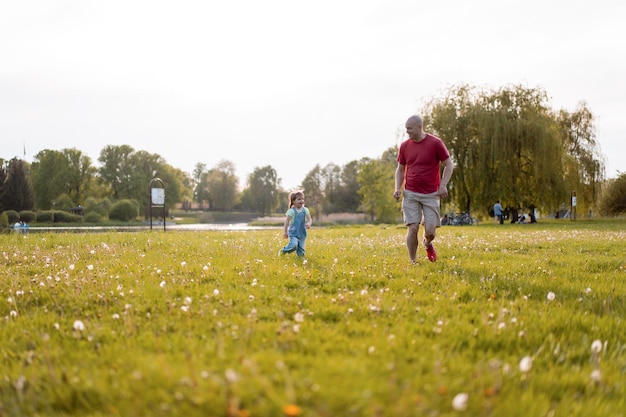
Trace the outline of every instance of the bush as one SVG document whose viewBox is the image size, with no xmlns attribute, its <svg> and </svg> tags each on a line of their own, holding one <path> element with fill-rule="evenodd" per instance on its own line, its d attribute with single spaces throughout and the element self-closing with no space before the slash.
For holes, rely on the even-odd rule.
<svg viewBox="0 0 626 417">
<path fill-rule="evenodd" d="M 80 223 L 84 221 L 83 216 L 59 210 L 60 211 L 54 211 L 54 223 Z"/>
<path fill-rule="evenodd" d="M 35 221 L 37 217 L 36 213 L 30 210 L 23 210 L 19 212 L 19 214 L 20 220 L 24 221 L 26 223 L 31 223 Z"/>
<path fill-rule="evenodd" d="M 92 197 L 86 199 L 84 207 L 86 214 L 94 212 L 100 215 L 101 219 L 106 218 L 110 209 L 112 205 L 111 201 L 107 198 L 105 198 L 98 200 Z"/>
<path fill-rule="evenodd" d="M 124 199 L 117 202 L 112 206 L 109 212 L 108 216 L 110 220 L 127 221 L 134 220 L 139 214 L 139 205 L 137 201 L 128 199 Z"/>
<path fill-rule="evenodd" d="M 20 216 L 18 212 L 14 210 L 7 210 L 3 213 L 6 214 L 8 221 L 9 224 L 12 224 L 20 220 Z"/>
<path fill-rule="evenodd" d="M 601 214 L 608 216 L 615 216 L 626 213 L 626 173 L 623 173 L 617 178 L 610 181 L 604 191 L 599 206 Z"/>
<path fill-rule="evenodd" d="M 84 217 L 84 221 L 87 223 L 99 223 L 103 221 L 103 216 L 96 212 L 88 212 Z"/>
<path fill-rule="evenodd" d="M 38 211 L 36 215 L 36 219 L 38 223 L 52 223 L 54 220 L 54 212 L 52 211 Z"/>
<path fill-rule="evenodd" d="M 8 223 L 8 217 L 5 211 L 0 214 L 0 231 L 5 231 L 6 228 L 8 230 L 9 221 Z"/>
</svg>

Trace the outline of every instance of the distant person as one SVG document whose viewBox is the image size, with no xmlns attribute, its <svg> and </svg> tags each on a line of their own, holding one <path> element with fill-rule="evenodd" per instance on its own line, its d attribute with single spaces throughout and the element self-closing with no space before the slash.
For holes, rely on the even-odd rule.
<svg viewBox="0 0 626 417">
<path fill-rule="evenodd" d="M 300 257 L 305 256 L 305 246 L 307 235 L 307 230 L 312 226 L 312 219 L 308 208 L 304 206 L 304 193 L 301 191 L 296 191 L 289 194 L 289 208 L 286 213 L 283 237 L 290 240 L 285 246 L 279 250 L 279 255 L 294 252 Z"/>
<path fill-rule="evenodd" d="M 537 223 L 536 217 L 534 213 L 534 210 L 530 210 L 528 214 L 529 219 L 529 223 Z"/>
<path fill-rule="evenodd" d="M 498 222 L 500 223 L 498 224 L 503 224 L 503 209 L 501 203 L 500 205 L 500 200 L 497 200 L 493 207 L 494 213 L 494 217 L 497 223 Z"/>
<path fill-rule="evenodd" d="M 413 114 L 406 122 L 406 130 L 409 138 L 400 144 L 397 160 L 398 162 L 395 174 L 395 185 L 394 198 L 398 199 L 403 195 L 402 206 L 403 218 L 407 228 L 406 244 L 411 263 L 416 263 L 416 256 L 418 245 L 418 235 L 420 223 L 424 224 L 424 236 L 423 241 L 427 254 L 428 259 L 432 262 L 436 262 L 437 256 L 433 243 L 436 233 L 436 228 L 441 225 L 440 210 L 440 198 L 446 198 L 448 194 L 447 185 L 451 178 L 454 166 L 447 148 L 441 139 L 424 131 L 422 117 Z M 439 173 L 443 165 L 443 176 Z M 404 192 L 401 191 L 404 184 Z"/>
</svg>

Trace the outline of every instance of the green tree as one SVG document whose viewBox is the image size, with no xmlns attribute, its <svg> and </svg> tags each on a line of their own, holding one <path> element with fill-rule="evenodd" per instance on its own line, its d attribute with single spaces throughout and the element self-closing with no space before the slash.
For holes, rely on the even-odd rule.
<svg viewBox="0 0 626 417">
<path fill-rule="evenodd" d="M 626 214 L 626 173 L 622 173 L 615 179 L 609 180 L 603 192 L 600 201 L 599 208 L 602 215 L 609 216 L 614 216 Z"/>
<path fill-rule="evenodd" d="M 111 196 L 114 200 L 122 198 L 129 193 L 129 188 L 132 181 L 133 171 L 134 167 L 131 158 L 135 151 L 131 146 L 127 145 L 116 146 L 112 145 L 108 145 L 101 150 L 98 160 L 101 165 L 98 171 L 100 181 L 110 189 Z"/>
<path fill-rule="evenodd" d="M 248 184 L 249 194 L 248 192 L 249 203 L 252 209 L 264 216 L 271 215 L 278 205 L 278 194 L 279 182 L 277 174 L 274 168 L 269 165 L 262 167 L 256 167 L 248 178 Z"/>
<path fill-rule="evenodd" d="M 226 211 L 231 210 L 238 202 L 238 189 L 239 183 L 236 175 L 234 162 L 222 160 L 211 170 L 206 174 L 205 181 L 206 191 L 212 204 L 212 208 L 221 211 Z"/>
<path fill-rule="evenodd" d="M 90 184 L 94 181 L 97 170 L 91 163 L 91 158 L 75 148 L 70 149 L 63 149 L 62 153 L 67 162 L 67 169 L 65 173 L 66 192 L 75 204 L 80 204 L 86 197 L 85 192 L 90 190 Z"/>
<path fill-rule="evenodd" d="M 55 198 L 67 192 L 67 160 L 62 151 L 44 149 L 36 154 L 31 165 L 31 178 L 35 199 L 35 205 L 38 210 L 48 210 L 53 208 L 53 202 Z"/>
<path fill-rule="evenodd" d="M 0 177 L 3 181 L 0 185 L 0 207 L 2 207 L 2 211 L 7 210 L 13 210 L 19 212 L 25 210 L 32 210 L 34 207 L 34 199 L 33 190 L 30 179 L 28 162 L 14 158 L 8 162 L 8 166 L 6 170 Z"/>
<path fill-rule="evenodd" d="M 302 186 L 305 196 L 305 202 L 308 207 L 312 209 L 312 214 L 317 221 L 320 218 L 322 213 L 322 209 L 324 202 L 324 174 L 319 164 L 317 164 L 305 177 L 302 182 Z"/>
<path fill-rule="evenodd" d="M 323 194 L 324 198 L 323 203 L 323 211 L 326 213 L 340 212 L 341 191 L 341 175 L 342 171 L 341 167 L 333 163 L 328 163 L 322 170 L 322 174 L 324 186 L 324 190 Z"/>
<path fill-rule="evenodd" d="M 366 158 L 360 162 L 358 177 L 361 186 L 358 192 L 361 197 L 363 211 L 370 216 L 370 221 L 375 222 L 391 223 L 395 222 L 397 216 L 396 203 L 390 190 L 392 187 L 394 175 L 394 170 L 390 168 L 388 163 L 381 160 L 374 160 Z"/>
<path fill-rule="evenodd" d="M 361 186 L 358 179 L 359 167 L 359 161 L 353 160 L 343 166 L 341 171 L 337 194 L 338 196 L 336 204 L 336 212 L 358 212 L 361 206 L 361 198 L 359 194 L 359 190 Z"/>
<path fill-rule="evenodd" d="M 463 211 L 469 212 L 476 209 L 485 215 L 496 200 L 500 199 L 505 207 L 514 208 L 537 207 L 541 210 L 553 211 L 570 195 L 571 182 L 580 183 L 572 179 L 571 172 L 582 172 L 590 173 L 583 182 L 587 184 L 593 183 L 591 195 L 596 193 L 597 182 L 601 176 L 593 141 L 593 126 L 590 113 L 578 112 L 573 115 L 563 111 L 557 117 L 549 106 L 547 95 L 542 89 L 535 89 L 518 86 L 507 87 L 494 91 L 478 91 L 474 88 L 464 85 L 447 90 L 443 97 L 434 99 L 425 106 L 424 115 L 433 132 L 444 140 L 456 165 L 450 188 L 451 199 Z M 581 140 L 587 146 L 584 151 L 568 155 L 567 147 L 562 144 Z"/>
</svg>

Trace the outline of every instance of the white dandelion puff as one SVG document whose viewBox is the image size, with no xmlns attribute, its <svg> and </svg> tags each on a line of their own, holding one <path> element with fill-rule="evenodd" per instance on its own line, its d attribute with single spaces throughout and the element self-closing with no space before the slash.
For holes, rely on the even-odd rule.
<svg viewBox="0 0 626 417">
<path fill-rule="evenodd" d="M 160 285 L 161 288 L 165 287 L 166 283 L 165 281 L 161 281 L 159 285 Z"/>
<path fill-rule="evenodd" d="M 603 347 L 602 341 L 598 339 L 597 339 L 593 341 L 591 345 L 591 349 L 594 354 L 597 354 L 601 352 Z"/>
<path fill-rule="evenodd" d="M 77 331 L 84 331 L 86 327 L 85 327 L 84 323 L 80 320 L 76 320 L 73 324 L 73 329 Z"/>
<path fill-rule="evenodd" d="M 452 403 L 452 405 L 453 409 L 459 411 L 463 411 L 467 409 L 469 396 L 467 393 L 461 392 L 463 393 L 459 393 L 453 398 Z"/>
<path fill-rule="evenodd" d="M 217 294 L 218 296 L 220 292 L 219 289 L 214 289 L 213 291 L 213 295 L 217 296 Z"/>
<path fill-rule="evenodd" d="M 526 373 L 530 371 L 532 367 L 532 357 L 528 356 L 526 356 L 521 359 L 519 364 L 519 368 L 521 372 Z"/>
<path fill-rule="evenodd" d="M 299 323 L 305 322 L 304 321 L 304 315 L 301 313 L 299 312 L 294 314 L 294 320 Z"/>
<path fill-rule="evenodd" d="M 547 293 L 547 299 L 548 301 L 552 301 L 554 300 L 556 296 L 554 292 L 551 291 Z"/>
<path fill-rule="evenodd" d="M 590 376 L 591 380 L 595 382 L 600 382 L 602 377 L 601 372 L 599 369 L 595 369 L 591 372 Z"/>
</svg>

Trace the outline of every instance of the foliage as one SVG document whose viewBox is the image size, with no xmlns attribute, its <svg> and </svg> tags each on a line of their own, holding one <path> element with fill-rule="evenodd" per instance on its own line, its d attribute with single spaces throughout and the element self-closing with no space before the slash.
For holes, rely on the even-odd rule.
<svg viewBox="0 0 626 417">
<path fill-rule="evenodd" d="M 319 219 L 322 214 L 322 208 L 325 197 L 325 180 L 322 169 L 318 163 L 305 177 L 301 184 L 305 195 L 305 203 L 311 210 L 311 215 L 317 222 Z"/>
<path fill-rule="evenodd" d="M 37 219 L 36 219 L 38 223 L 53 223 L 54 221 L 54 211 L 50 210 L 43 210 L 37 212 Z"/>
<path fill-rule="evenodd" d="M 34 200 L 33 191 L 29 174 L 29 164 L 21 159 L 14 158 L 9 161 L 5 172 L 4 168 L 0 169 L 1 174 L 0 177 L 0 188 L 0 210 L 12 209 L 17 211 L 26 210 L 30 210 L 34 208 Z"/>
<path fill-rule="evenodd" d="M 362 185 L 358 192 L 361 197 L 363 212 L 369 215 L 371 222 L 394 223 L 398 217 L 399 209 L 396 202 L 393 198 L 393 192 L 390 192 L 390 184 L 393 185 L 395 169 L 395 164 L 390 164 L 389 161 L 364 159 L 359 166 L 358 180 Z"/>
<path fill-rule="evenodd" d="M 85 214 L 84 218 L 84 222 L 89 223 L 99 223 L 105 220 L 105 219 L 100 213 L 96 212 L 90 212 Z"/>
<path fill-rule="evenodd" d="M 139 205 L 137 201 L 128 199 L 123 199 L 113 204 L 108 214 L 110 220 L 126 221 L 130 221 L 136 219 L 139 214 Z"/>
<path fill-rule="evenodd" d="M 196 189 L 196 196 L 198 201 L 207 201 L 211 210 L 226 211 L 231 210 L 238 202 L 238 179 L 236 175 L 234 163 L 226 160 L 222 160 L 212 169 L 207 172 L 200 175 L 200 180 L 199 185 Z"/>
<path fill-rule="evenodd" d="M 75 214 L 62 210 L 52 210 L 54 223 L 80 223 L 84 221 L 84 217 L 80 215 Z"/>
<path fill-rule="evenodd" d="M 31 210 L 23 210 L 19 212 L 19 218 L 26 223 L 30 223 L 34 222 L 37 218 L 37 216 L 35 212 Z"/>
<path fill-rule="evenodd" d="M 52 207 L 57 210 L 68 211 L 73 207 L 75 207 L 74 201 L 72 199 L 68 194 L 63 193 L 59 195 L 52 201 Z"/>
<path fill-rule="evenodd" d="M 0 283 L 4 322 L 0 329 L 3 360 L 0 400 L 3 415 L 118 416 L 277 416 L 281 415 L 324 416 L 439 416 L 622 415 L 626 404 L 624 332 L 626 238 L 623 222 L 564 222 L 528 225 L 441 227 L 437 240 L 439 261 L 412 266 L 406 259 L 404 227 L 352 227 L 310 230 L 306 261 L 291 257 L 276 258 L 275 252 L 283 243 L 278 230 L 246 232 L 219 232 L 47 233 L 40 238 L 0 235 L 0 253 L 4 253 L 4 278 Z M 467 402 L 454 401 L 458 394 L 467 394 Z"/>
<path fill-rule="evenodd" d="M 35 154 L 31 172 L 36 205 L 37 209 L 49 209 L 54 207 L 53 203 L 62 195 L 67 195 L 67 208 L 81 204 L 88 193 L 93 192 L 95 186 L 94 176 L 97 170 L 92 165 L 91 158 L 78 150 L 66 148 L 60 151 L 45 149 Z"/>
<path fill-rule="evenodd" d="M 248 203 L 252 205 L 250 208 L 264 216 L 272 214 L 278 205 L 278 192 L 279 180 L 275 169 L 269 166 L 259 167 L 255 168 L 248 178 L 249 199 Z"/>
<path fill-rule="evenodd" d="M 608 182 L 602 194 L 599 207 L 602 214 L 608 216 L 613 216 L 626 214 L 626 173 L 621 173 L 617 178 Z"/>
<path fill-rule="evenodd" d="M 581 204 L 581 209 L 589 209 L 596 199 L 603 172 L 602 163 L 598 158 L 597 145 L 594 138 L 593 115 L 582 105 L 572 114 L 562 110 L 557 113 L 550 110 L 547 95 L 543 90 L 516 86 L 502 88 L 496 91 L 481 91 L 465 85 L 449 89 L 442 98 L 436 98 L 426 105 L 424 112 L 434 132 L 443 139 L 450 151 L 456 167 L 450 187 L 451 197 L 462 211 L 469 212 L 477 209 L 479 213 L 487 213 L 495 200 L 501 200 L 504 206 L 512 209 L 536 207 L 543 212 L 555 212 L 566 202 L 572 190 L 579 190 L 585 197 Z"/>
<path fill-rule="evenodd" d="M 9 224 L 8 216 L 6 212 L 2 211 L 4 212 L 0 212 L 0 232 L 4 231 L 8 228 Z"/>
<path fill-rule="evenodd" d="M 9 224 L 12 224 L 20 220 L 20 217 L 18 212 L 14 210 L 6 210 L 2 212 L 7 216 L 7 217 Z"/>
<path fill-rule="evenodd" d="M 98 199 L 91 197 L 85 200 L 84 208 L 86 215 L 90 213 L 94 213 L 98 215 L 102 218 L 106 218 L 110 209 L 112 205 L 110 199 L 106 197 L 101 199 Z"/>
</svg>

